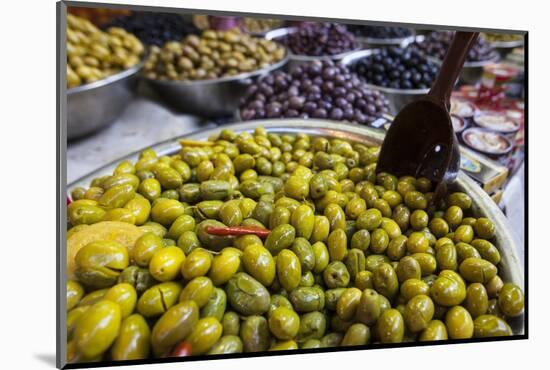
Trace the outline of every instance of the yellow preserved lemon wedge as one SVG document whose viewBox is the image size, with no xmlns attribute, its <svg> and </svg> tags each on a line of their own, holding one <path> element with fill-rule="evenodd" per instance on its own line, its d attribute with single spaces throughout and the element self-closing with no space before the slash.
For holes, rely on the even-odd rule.
<svg viewBox="0 0 550 370">
<path fill-rule="evenodd" d="M 67 237 L 67 275 L 69 279 L 75 279 L 74 270 L 75 272 L 75 257 L 80 249 L 91 242 L 103 240 L 114 241 L 119 243 L 127 248 L 130 255 L 137 239 L 144 234 L 143 230 L 132 224 L 115 221 L 103 221 L 88 226 L 72 232 L 74 228 L 69 231 Z"/>
</svg>

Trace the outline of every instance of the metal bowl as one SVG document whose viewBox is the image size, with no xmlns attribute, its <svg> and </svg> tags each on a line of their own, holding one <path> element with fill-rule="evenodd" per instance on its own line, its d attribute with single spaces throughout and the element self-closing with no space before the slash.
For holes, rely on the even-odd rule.
<svg viewBox="0 0 550 370">
<path fill-rule="evenodd" d="M 411 102 L 428 93 L 430 89 L 396 89 L 383 87 L 371 84 L 366 84 L 370 89 L 378 91 L 385 95 L 389 102 L 389 114 L 395 115 L 406 105 Z M 352 53 L 342 59 L 341 64 L 348 66 L 352 66 L 361 59 L 380 52 L 380 49 L 370 49 L 366 50 L 363 50 Z"/>
<path fill-rule="evenodd" d="M 67 139 L 70 140 L 79 138 L 94 132 L 113 123 L 122 113 L 133 96 L 136 90 L 138 80 L 137 75 L 143 65 L 143 61 L 135 66 L 101 80 L 69 89 L 67 91 Z"/>
<path fill-rule="evenodd" d="M 142 77 L 149 87 L 157 93 L 159 97 L 178 110 L 200 116 L 213 118 L 214 117 L 229 116 L 238 108 L 241 98 L 244 94 L 248 86 L 253 83 L 255 79 L 282 68 L 285 66 L 289 59 L 288 55 L 281 60 L 267 67 L 252 72 L 240 74 L 232 76 L 206 80 L 186 81 L 156 80 Z"/>
<path fill-rule="evenodd" d="M 514 40 L 512 41 L 499 41 L 491 42 L 490 44 L 499 54 L 501 58 L 505 58 L 514 48 L 521 47 L 525 44 L 523 40 Z"/>
<path fill-rule="evenodd" d="M 512 226 L 498 207 L 484 190 L 460 170 L 457 180 L 451 187 L 451 191 L 462 191 L 470 195 L 473 201 L 472 210 L 476 217 L 488 217 L 495 223 L 496 233 L 493 243 L 498 247 L 501 254 L 501 261 L 499 265 L 499 272 L 504 280 L 512 282 L 523 288 L 524 284 L 524 275 L 518 255 L 518 247 L 515 237 L 511 234 Z M 293 134 L 302 133 L 314 136 L 343 139 L 368 145 L 380 145 L 384 138 L 383 131 L 361 126 L 326 120 L 314 120 L 286 119 L 288 120 L 262 120 L 228 125 L 223 127 L 238 132 L 252 132 L 257 126 L 263 126 L 269 132 L 282 134 L 289 133 Z M 220 128 L 200 131 L 159 143 L 151 147 L 159 156 L 176 154 L 181 148 L 178 139 L 206 140 L 210 136 L 219 132 Z M 92 179 L 104 175 L 111 174 L 118 163 L 123 160 L 137 161 L 139 151 L 111 163 L 85 176 L 68 186 L 68 193 L 77 186 L 89 186 Z M 524 334 L 524 316 L 520 315 L 509 322 L 515 334 Z"/>
<path fill-rule="evenodd" d="M 414 42 L 415 38 L 415 31 L 411 29 L 411 35 L 409 36 L 398 38 L 383 38 L 361 37 L 357 37 L 358 41 L 363 48 L 369 48 L 390 47 L 394 46 L 405 47 L 410 43 Z"/>
<path fill-rule="evenodd" d="M 296 66 L 314 61 L 321 60 L 319 61 L 327 60 L 331 60 L 337 62 L 341 60 L 345 57 L 359 50 L 359 48 L 346 52 L 334 55 L 318 56 L 313 56 L 293 54 L 290 50 L 288 50 L 289 58 L 289 62 L 286 69 L 291 69 Z M 297 27 L 287 27 L 285 28 L 281 28 L 270 31 L 265 34 L 265 39 L 277 41 L 277 39 L 280 39 L 297 31 Z"/>
</svg>

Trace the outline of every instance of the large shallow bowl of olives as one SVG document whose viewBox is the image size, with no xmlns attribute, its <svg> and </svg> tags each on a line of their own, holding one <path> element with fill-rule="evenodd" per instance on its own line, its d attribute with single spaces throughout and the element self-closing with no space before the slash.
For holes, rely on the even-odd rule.
<svg viewBox="0 0 550 370">
<path fill-rule="evenodd" d="M 429 92 L 429 87 L 417 88 L 396 88 L 384 86 L 367 80 L 367 85 L 370 89 L 381 92 L 387 98 L 389 103 L 390 113 L 394 115 L 398 113 L 404 106 Z M 368 49 L 355 52 L 348 55 L 342 59 L 341 63 L 349 67 L 354 72 L 356 68 L 356 65 L 366 58 L 369 58 L 374 55 L 381 53 L 381 49 Z M 429 62 L 433 64 L 435 62 Z M 360 75 L 360 77 L 365 77 Z"/>
<path fill-rule="evenodd" d="M 74 258 L 68 266 L 67 297 L 60 305 L 67 305 L 67 357 L 70 362 L 161 358 L 168 357 L 352 346 L 378 347 L 393 343 L 491 337 L 523 333 L 523 275 L 509 223 L 485 192 L 462 172 L 441 205 L 430 206 L 433 185 L 426 179 L 376 174 L 376 160 L 384 134 L 378 130 L 335 121 L 290 119 L 253 121 L 200 132 L 163 142 L 120 159 L 69 185 L 67 253 Z M 269 235 L 219 236 L 207 230 L 228 227 L 268 231 Z"/>
<path fill-rule="evenodd" d="M 67 140 L 76 139 L 96 131 L 114 122 L 121 114 L 134 94 L 137 84 L 137 75 L 143 65 L 143 58 L 144 48 L 140 41 L 133 35 L 119 28 L 112 27 L 103 32 L 86 19 L 67 14 L 67 21 Z"/>
<path fill-rule="evenodd" d="M 142 74 L 144 81 L 167 103 L 178 110 L 209 118 L 228 116 L 232 115 L 239 105 L 239 101 L 247 87 L 257 78 L 284 67 L 289 59 L 284 47 L 274 42 L 233 31 L 220 31 L 206 30 L 200 36 L 190 35 L 180 42 L 168 42 L 161 48 L 152 49 Z"/>
<path fill-rule="evenodd" d="M 306 55 L 293 52 L 291 48 L 288 48 L 289 60 L 287 67 L 290 69 L 301 64 L 308 63 L 317 60 L 326 60 L 339 61 L 347 55 L 359 49 L 359 43 L 356 43 L 352 50 L 346 50 L 332 54 L 318 55 Z M 284 28 L 280 28 L 270 31 L 265 34 L 265 39 L 281 42 L 284 44 L 286 39 L 299 32 L 299 27 L 286 27 Z"/>
</svg>

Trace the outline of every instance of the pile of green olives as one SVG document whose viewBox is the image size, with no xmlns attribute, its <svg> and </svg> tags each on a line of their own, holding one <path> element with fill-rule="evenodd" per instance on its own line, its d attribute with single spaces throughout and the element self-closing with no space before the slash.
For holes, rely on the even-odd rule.
<svg viewBox="0 0 550 370">
<path fill-rule="evenodd" d="M 487 218 L 474 216 L 471 196 L 461 192 L 450 193 L 438 204 L 433 204 L 433 185 L 427 178 L 399 177 L 375 171 L 379 148 L 338 139 L 270 133 L 259 126 L 253 133 L 225 130 L 203 142 L 183 140 L 181 150 L 173 156 L 159 156 L 150 148 L 142 152 L 136 162 L 121 161 L 111 175 L 94 179 L 88 188 L 73 188 L 68 213 L 68 241 L 91 225 L 109 221 L 133 224 L 141 234 L 129 247 L 116 239 L 91 240 L 76 253 L 74 274 L 67 283 L 67 318 L 68 362 L 157 358 L 179 355 L 175 348 L 191 349 L 192 355 L 217 354 L 438 340 L 512 336 L 508 321 L 524 312 L 524 296 L 522 288 L 499 278 L 501 255 L 495 240 L 495 224 Z M 264 239 L 255 234 L 235 236 L 212 235 L 208 231 L 210 226 L 252 226 L 271 230 Z"/>
<path fill-rule="evenodd" d="M 144 47 L 137 37 L 121 28 L 111 27 L 104 32 L 87 20 L 71 14 L 67 14 L 67 87 L 71 88 L 103 79 L 113 74 L 129 68 L 139 63 L 141 56 L 144 52 Z"/>
</svg>

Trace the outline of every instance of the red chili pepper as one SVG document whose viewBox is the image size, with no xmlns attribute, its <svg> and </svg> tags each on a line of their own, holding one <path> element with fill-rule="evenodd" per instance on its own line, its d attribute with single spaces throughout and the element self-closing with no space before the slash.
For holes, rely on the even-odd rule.
<svg viewBox="0 0 550 370">
<path fill-rule="evenodd" d="M 191 356 L 192 354 L 192 347 L 191 343 L 186 341 L 183 341 L 178 344 L 170 354 L 171 357 L 182 357 Z"/>
<path fill-rule="evenodd" d="M 252 234 L 256 235 L 261 238 L 266 238 L 270 234 L 270 230 L 257 227 L 247 226 L 224 227 L 220 227 L 208 226 L 205 230 L 208 234 L 220 236 L 226 236 L 247 235 Z"/>
<path fill-rule="evenodd" d="M 66 203 L 67 206 L 71 204 L 71 200 L 67 195 L 67 205 Z"/>
</svg>

